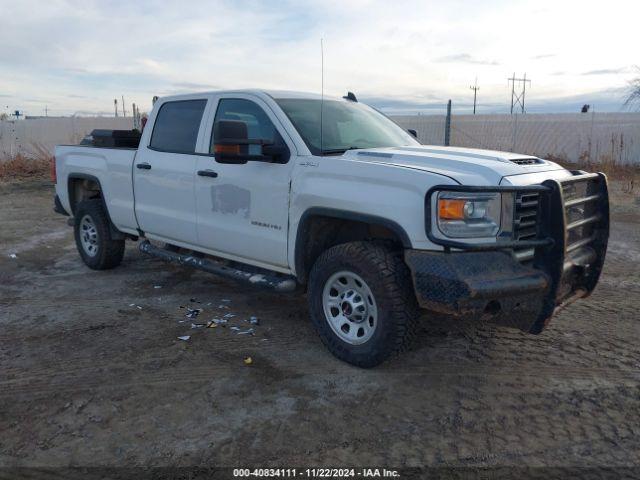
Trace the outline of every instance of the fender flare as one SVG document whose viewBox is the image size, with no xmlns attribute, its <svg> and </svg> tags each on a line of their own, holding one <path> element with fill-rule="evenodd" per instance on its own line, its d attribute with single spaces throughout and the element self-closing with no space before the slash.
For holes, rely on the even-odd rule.
<svg viewBox="0 0 640 480">
<path fill-rule="evenodd" d="M 70 173 L 67 178 L 67 189 L 71 213 L 72 217 L 74 214 L 74 207 L 75 199 L 71 187 L 72 180 L 76 179 L 89 180 L 94 182 L 99 186 L 100 199 L 109 220 L 111 236 L 115 240 L 125 239 L 126 235 L 118 230 L 111 219 L 103 193 L 104 191 L 99 180 L 96 176 L 82 173 Z"/>
<path fill-rule="evenodd" d="M 300 218 L 296 234 L 295 244 L 294 261 L 296 276 L 301 283 L 306 283 L 306 275 L 304 265 L 304 255 L 305 247 L 303 243 L 311 217 L 320 216 L 346 220 L 358 221 L 363 223 L 385 227 L 395 234 L 405 249 L 411 249 L 412 245 L 409 237 L 404 228 L 396 222 L 387 218 L 374 215 L 357 212 L 321 207 L 311 207 L 304 211 Z"/>
</svg>

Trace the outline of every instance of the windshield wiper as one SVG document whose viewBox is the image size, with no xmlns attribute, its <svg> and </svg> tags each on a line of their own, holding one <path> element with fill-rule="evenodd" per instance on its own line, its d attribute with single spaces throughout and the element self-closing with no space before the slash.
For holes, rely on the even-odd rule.
<svg viewBox="0 0 640 480">
<path fill-rule="evenodd" d="M 351 146 L 349 147 L 342 148 L 336 149 L 326 149 L 321 152 L 323 155 L 328 154 L 338 154 L 345 153 L 346 151 L 359 149 L 362 148 L 366 148 L 364 147 L 359 147 Z"/>
</svg>

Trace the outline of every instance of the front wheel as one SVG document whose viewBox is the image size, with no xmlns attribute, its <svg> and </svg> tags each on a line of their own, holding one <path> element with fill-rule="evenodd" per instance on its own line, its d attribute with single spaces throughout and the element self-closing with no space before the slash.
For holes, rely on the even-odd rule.
<svg viewBox="0 0 640 480">
<path fill-rule="evenodd" d="M 352 242 L 330 248 L 319 257 L 311 270 L 308 291 L 311 319 L 322 341 L 337 358 L 360 367 L 374 367 L 393 354 L 403 350 L 407 347 L 414 333 L 418 310 L 408 269 L 403 261 L 401 253 L 385 245 L 369 242 Z"/>
<path fill-rule="evenodd" d="M 101 200 L 97 199 L 90 199 L 79 203 L 74 214 L 74 234 L 77 248 L 85 264 L 93 270 L 102 270 L 114 268 L 121 263 L 124 254 L 125 246 L 125 240 L 115 240 L 111 238 L 110 222 Z"/>
</svg>

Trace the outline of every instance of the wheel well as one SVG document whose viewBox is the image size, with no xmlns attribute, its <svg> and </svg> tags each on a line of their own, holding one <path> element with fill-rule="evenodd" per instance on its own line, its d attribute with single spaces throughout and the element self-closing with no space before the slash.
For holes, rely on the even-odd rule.
<svg viewBox="0 0 640 480">
<path fill-rule="evenodd" d="M 102 194 L 100 185 L 97 179 L 81 177 L 71 177 L 68 184 L 69 200 L 72 213 L 75 213 L 76 207 L 80 202 L 89 199 L 102 198 Z"/>
<path fill-rule="evenodd" d="M 384 240 L 400 248 L 404 246 L 410 247 L 406 233 L 397 224 L 373 217 L 369 219 L 365 218 L 359 220 L 348 218 L 343 218 L 322 214 L 313 214 L 303 217 L 298 228 L 296 243 L 295 257 L 296 275 L 300 283 L 306 284 L 310 270 L 317 259 L 325 250 L 337 245 L 355 241 L 367 241 Z"/>
</svg>

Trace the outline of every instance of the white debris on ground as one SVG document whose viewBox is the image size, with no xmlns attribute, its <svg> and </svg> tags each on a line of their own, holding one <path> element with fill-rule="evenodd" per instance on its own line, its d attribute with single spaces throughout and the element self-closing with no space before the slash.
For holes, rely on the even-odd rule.
<svg viewBox="0 0 640 480">
<path fill-rule="evenodd" d="M 192 337 L 188 335 L 185 336 L 179 336 L 177 337 L 179 340 L 186 341 L 187 341 Z"/>
<path fill-rule="evenodd" d="M 254 326 L 260 326 L 260 319 L 256 316 L 251 316 L 242 320 L 245 324 L 248 323 L 252 325 L 249 329 L 236 325 L 229 325 L 229 321 L 238 317 L 235 313 L 226 313 L 220 318 L 215 317 L 203 323 L 190 322 L 190 328 L 192 329 L 224 327 L 228 326 L 228 330 L 238 335 L 245 335 L 254 336 L 256 333 Z M 186 309 L 185 317 L 193 320 L 197 318 L 205 312 L 205 308 L 194 308 L 184 305 L 180 305 L 179 309 Z M 222 299 L 218 301 L 225 302 L 217 306 L 218 309 L 231 309 L 228 305 L 231 301 L 230 299 Z M 195 298 L 191 298 L 189 302 L 201 304 L 204 302 L 199 301 Z M 192 337 L 189 334 L 178 338 L 185 341 Z M 204 305 L 211 306 L 215 302 L 208 302 Z M 178 323 L 185 323 L 187 320 L 178 320 Z M 233 320 L 234 322 L 240 320 Z"/>
<path fill-rule="evenodd" d="M 249 280 L 252 283 L 257 283 L 264 282 L 265 280 L 265 276 L 262 274 L 255 274 L 250 277 Z"/>
<path fill-rule="evenodd" d="M 204 309 L 195 309 L 187 308 L 187 312 L 185 316 L 186 317 L 192 319 L 194 319 L 198 317 L 199 315 L 203 310 Z"/>
<path fill-rule="evenodd" d="M 17 258 L 17 254 L 13 253 L 9 254 L 9 257 L 13 259 L 16 259 Z"/>
</svg>

